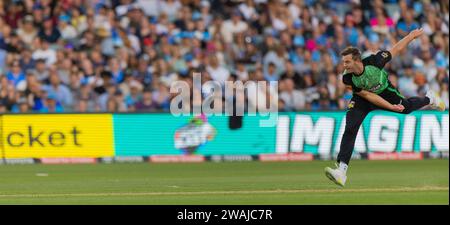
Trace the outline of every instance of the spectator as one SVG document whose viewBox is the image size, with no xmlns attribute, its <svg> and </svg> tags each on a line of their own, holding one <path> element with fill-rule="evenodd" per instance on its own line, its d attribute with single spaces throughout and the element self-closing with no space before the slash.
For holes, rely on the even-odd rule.
<svg viewBox="0 0 450 225">
<path fill-rule="evenodd" d="M 416 22 L 414 20 L 413 10 L 412 9 L 408 9 L 404 14 L 403 18 L 398 22 L 397 27 L 399 38 L 401 38 L 405 36 L 410 32 L 415 29 L 419 28 L 419 24 Z"/>
<path fill-rule="evenodd" d="M 17 86 L 21 81 L 25 80 L 25 75 L 20 66 L 20 65 L 19 61 L 14 61 L 11 66 L 11 70 L 8 72 L 7 72 L 6 76 L 8 80 L 13 86 Z"/>
<path fill-rule="evenodd" d="M 446 83 L 442 83 L 441 86 L 440 91 L 441 89 L 440 94 L 441 98 L 442 98 L 446 105 L 446 109 L 450 108 L 449 107 L 449 95 L 448 86 L 448 82 Z"/>
<path fill-rule="evenodd" d="M 403 69 L 403 73 L 398 80 L 398 88 L 403 95 L 408 98 L 408 97 L 412 97 L 416 95 L 418 87 L 414 79 L 414 72 L 412 66 L 413 65 L 408 65 Z"/>
<path fill-rule="evenodd" d="M 292 79 L 293 83 L 294 81 L 295 89 L 304 89 L 305 87 L 305 82 L 303 78 L 304 77 L 301 77 L 299 73 L 298 73 L 294 70 L 294 66 L 291 62 L 287 61 L 285 65 L 286 70 L 285 73 L 282 74 L 280 78 L 283 80 L 286 79 Z"/>
<path fill-rule="evenodd" d="M 51 44 L 56 43 L 61 36 L 61 34 L 59 30 L 53 25 L 53 19 L 50 17 L 45 17 L 43 22 L 43 26 L 41 30 L 39 31 L 38 36 L 46 42 L 53 43 Z"/>
<path fill-rule="evenodd" d="M 206 70 L 214 81 L 217 81 L 223 85 L 225 84 L 225 81 L 227 81 L 230 75 L 230 73 L 227 69 L 220 65 L 219 64 L 219 60 L 218 62 L 217 56 L 212 56 L 210 60 L 210 62 Z"/>
<path fill-rule="evenodd" d="M 239 11 L 243 16 L 246 21 L 253 21 L 257 20 L 259 16 L 257 10 L 256 10 L 254 1 L 250 0 L 246 0 L 238 6 Z M 296 17 L 294 16 L 294 18 L 298 18 Z"/>
<path fill-rule="evenodd" d="M 58 31 L 59 30 L 62 40 L 63 40 L 71 42 L 78 36 L 77 31 L 70 23 L 71 19 L 69 15 L 64 14 L 59 17 Z"/>
<path fill-rule="evenodd" d="M 88 99 L 80 99 L 77 104 L 77 106 L 76 110 L 81 113 L 89 112 L 88 107 Z"/>
<path fill-rule="evenodd" d="M 91 86 L 83 82 L 80 86 L 79 91 L 75 94 L 74 99 L 75 102 L 77 102 L 77 110 L 80 110 L 80 112 L 94 112 L 99 111 L 96 102 L 96 96 L 92 91 L 92 90 Z"/>
<path fill-rule="evenodd" d="M 65 108 L 71 108 L 73 103 L 72 95 L 69 89 L 66 85 L 62 84 L 58 75 L 57 71 L 53 71 L 50 75 L 49 80 L 50 80 L 50 84 L 45 86 L 46 89 L 50 97 L 50 95 Z"/>
<path fill-rule="evenodd" d="M 17 102 L 13 107 L 11 111 L 15 113 L 26 113 L 30 112 L 30 109 L 28 101 L 26 98 L 20 98 Z"/>
<path fill-rule="evenodd" d="M 80 34 L 87 30 L 88 26 L 87 19 L 86 15 L 85 15 L 81 13 L 79 8 L 75 7 L 74 7 L 72 8 L 71 9 L 71 20 L 70 22 L 76 30 L 78 34 Z"/>
<path fill-rule="evenodd" d="M 20 27 L 17 31 L 17 33 L 23 43 L 30 46 L 34 43 L 33 42 L 34 38 L 36 37 L 38 32 L 33 23 L 34 23 L 34 19 L 32 15 L 29 15 L 25 16 Z"/>
<path fill-rule="evenodd" d="M 117 88 L 116 86 L 112 84 L 109 84 L 105 86 L 105 92 L 100 95 L 98 99 L 98 103 L 99 105 L 100 111 L 104 112 L 108 111 L 109 107 L 109 101 L 114 98 L 113 97 L 117 90 Z M 112 102 L 111 104 L 113 104 Z"/>
<path fill-rule="evenodd" d="M 49 72 L 45 64 L 45 59 L 41 58 L 38 58 L 35 62 L 35 67 L 31 72 L 36 76 L 37 80 L 43 83 L 47 83 L 48 85 L 49 81 L 48 79 L 49 77 Z"/>
<path fill-rule="evenodd" d="M 35 60 L 40 59 L 44 59 L 46 63 L 47 68 L 48 67 L 54 64 L 57 60 L 56 55 L 56 51 L 50 48 L 49 42 L 45 39 L 39 39 L 36 41 L 37 47 L 38 49 L 33 52 L 32 57 Z"/>
<path fill-rule="evenodd" d="M 94 27 L 97 31 L 97 34 L 103 37 L 107 37 L 111 35 L 111 25 L 109 17 L 109 12 L 110 10 L 108 6 L 104 4 L 101 4 L 99 8 L 97 13 L 95 14 L 93 24 L 94 22 Z"/>
<path fill-rule="evenodd" d="M 276 46 L 274 50 L 271 50 L 264 56 L 263 63 L 265 73 L 268 73 L 268 68 L 271 64 L 275 67 L 273 72 L 274 78 L 273 76 L 274 79 L 279 77 L 284 71 L 285 57 L 286 57 L 285 53 L 285 49 L 281 46 Z"/>
<path fill-rule="evenodd" d="M 270 62 L 268 65 L 268 69 L 267 70 L 264 74 L 264 76 L 265 80 L 270 81 L 278 81 L 279 77 L 277 72 L 276 69 L 276 65 L 274 63 Z"/>
<path fill-rule="evenodd" d="M 136 103 L 140 101 L 141 101 L 142 95 L 141 96 L 143 88 L 141 84 L 140 83 L 136 81 L 132 81 L 130 84 L 130 90 L 128 94 L 128 95 L 125 96 L 125 102 L 128 108 L 133 108 Z"/>
<path fill-rule="evenodd" d="M 340 90 L 339 82 L 336 75 L 337 74 L 331 73 L 329 75 L 328 73 L 328 78 L 326 84 L 326 88 L 329 95 L 330 107 L 330 109 L 335 110 L 339 109 L 340 104 L 339 101 L 342 94 L 342 89 Z"/>
<path fill-rule="evenodd" d="M 305 108 L 306 100 L 306 98 L 303 92 L 294 88 L 294 84 L 295 85 L 293 80 L 289 78 L 282 80 L 284 84 L 284 91 L 281 92 L 280 97 L 283 101 L 284 105 L 284 109 L 287 111 L 297 111 Z"/>
<path fill-rule="evenodd" d="M 235 73 L 239 79 L 239 80 L 244 81 L 244 82 L 248 80 L 249 76 L 248 78 L 248 73 L 247 68 L 246 68 L 244 63 L 240 62 L 238 62 L 236 68 L 237 66 Z"/>
<path fill-rule="evenodd" d="M 260 81 L 264 81 L 264 77 L 262 71 L 262 69 L 258 69 L 254 71 L 252 71 L 249 75 L 249 77 L 251 81 L 256 81 L 251 83 L 247 86 L 248 104 L 248 108 L 253 110 L 257 110 L 259 108 L 259 104 L 264 101 L 264 97 L 266 93 L 266 87 L 263 85 L 258 85 L 256 82 Z"/>
<path fill-rule="evenodd" d="M 151 86 L 151 85 L 153 81 L 153 75 L 152 75 L 150 66 L 148 64 L 147 60 L 140 58 L 138 64 L 137 68 L 134 72 L 133 70 L 133 77 L 144 86 Z"/>
<path fill-rule="evenodd" d="M 32 58 L 32 54 L 30 49 L 25 49 L 21 52 L 21 56 L 19 62 L 20 62 L 20 66 L 23 70 L 23 71 L 27 72 L 35 68 L 35 63 L 36 63 L 34 59 Z"/>
<path fill-rule="evenodd" d="M 128 111 L 128 107 L 125 102 L 123 92 L 119 90 L 115 90 L 117 91 L 114 94 L 113 101 L 114 99 L 117 109 L 116 107 L 113 111 L 109 110 L 111 112 L 126 112 Z"/>
<path fill-rule="evenodd" d="M 18 27 L 18 21 L 20 21 L 23 17 L 24 16 L 23 11 L 23 6 L 21 2 L 17 1 L 14 1 L 10 4 L 8 4 L 7 9 L 8 14 L 4 15 L 5 21 L 8 25 L 15 29 Z"/>
<path fill-rule="evenodd" d="M 153 99 L 161 109 L 165 111 L 169 111 L 170 107 L 170 96 L 169 89 L 167 86 L 163 85 L 157 85 L 157 86 L 153 92 L 152 94 L 153 98 Z"/>
<path fill-rule="evenodd" d="M 233 35 L 244 31 L 247 30 L 248 26 L 244 21 L 242 21 L 240 12 L 238 10 L 234 10 L 231 16 L 231 19 L 224 21 L 220 31 L 223 36 L 225 43 L 227 44 L 231 43 L 233 39 Z"/>
<path fill-rule="evenodd" d="M 312 107 L 310 108 L 314 111 L 321 110 L 331 110 L 336 109 L 336 104 L 330 100 L 330 94 L 328 90 L 325 86 L 320 86 L 319 89 L 319 99 L 312 102 Z"/>
<path fill-rule="evenodd" d="M 4 70 L 6 63 L 7 51 L 4 51 L 6 50 L 0 48 L 0 74 L 4 73 L 5 72 Z"/>
<path fill-rule="evenodd" d="M 43 106 L 40 110 L 40 112 L 45 113 L 57 113 L 64 112 L 64 108 L 61 106 L 57 100 L 57 99 L 56 95 L 52 94 L 49 94 L 47 97 L 45 102 Z"/>
<path fill-rule="evenodd" d="M 291 109 L 287 108 L 283 99 L 279 98 L 278 101 L 278 111 L 281 112 L 289 112 L 290 110 Z"/>
<path fill-rule="evenodd" d="M 153 100 L 152 91 L 151 89 L 145 89 L 143 93 L 141 101 L 137 102 L 134 107 L 137 112 L 148 112 L 155 111 L 159 108 L 158 107 L 157 103 Z"/>
<path fill-rule="evenodd" d="M 383 34 L 388 35 L 390 31 L 392 31 L 393 26 L 394 28 L 394 23 L 392 19 L 388 16 L 386 11 L 382 8 L 376 8 L 375 11 L 375 17 L 370 20 L 370 23 L 372 27 L 373 31 Z"/>
<path fill-rule="evenodd" d="M 129 95 L 131 87 L 131 84 L 134 80 L 132 76 L 131 71 L 126 71 L 124 77 L 124 81 L 120 84 L 118 86 L 119 90 L 126 96 Z"/>
<path fill-rule="evenodd" d="M 6 101 L 2 99 L 0 99 L 0 113 L 6 113 L 8 110 L 6 106 Z"/>
<path fill-rule="evenodd" d="M 165 1 L 161 1 L 160 4 L 160 12 L 163 13 L 168 16 L 169 21 L 175 21 L 177 15 L 182 6 L 178 0 L 167 0 Z"/>
<path fill-rule="evenodd" d="M 36 112 L 40 112 L 46 103 L 46 101 L 48 94 L 46 90 L 40 86 L 38 85 L 34 85 L 36 86 L 31 87 L 32 91 L 32 95 L 33 101 L 31 105 L 32 105 L 32 111 Z"/>
<path fill-rule="evenodd" d="M 122 69 L 118 59 L 116 58 L 111 58 L 109 61 L 109 67 L 111 71 L 113 80 L 116 84 L 118 84 L 122 82 L 124 78 L 124 73 L 123 69 Z"/>
</svg>

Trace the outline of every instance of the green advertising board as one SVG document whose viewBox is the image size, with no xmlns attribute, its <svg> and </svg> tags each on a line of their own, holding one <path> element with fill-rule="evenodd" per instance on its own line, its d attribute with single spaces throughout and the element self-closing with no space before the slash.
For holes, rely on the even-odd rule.
<svg viewBox="0 0 450 225">
<path fill-rule="evenodd" d="M 231 129 L 229 125 L 230 121 L 230 116 L 211 116 L 203 118 L 197 118 L 193 116 L 182 116 L 176 117 L 170 114 L 119 114 L 113 116 L 114 124 L 114 136 L 116 156 L 138 156 L 161 155 L 173 155 L 190 153 L 203 155 L 224 154 L 236 155 L 237 154 L 249 154 L 249 155 L 274 152 L 276 132 L 274 127 L 259 128 L 259 117 L 247 117 L 243 118 L 243 125 L 238 129 Z"/>
<path fill-rule="evenodd" d="M 362 153 L 372 152 L 417 151 L 449 151 L 448 128 L 448 112 L 426 111 L 419 111 L 406 115 L 383 111 L 374 111 L 368 115 L 359 131 L 356 141 L 354 151 Z M 280 153 L 291 152 L 304 152 L 325 155 L 339 152 L 341 138 L 345 128 L 345 112 L 304 112 L 302 113 L 292 113 L 279 115 L 276 152 Z"/>
<path fill-rule="evenodd" d="M 235 129 L 230 129 L 230 116 L 212 116 L 204 117 L 182 116 L 176 117 L 170 114 L 118 114 L 113 116 L 115 151 L 115 156 L 138 156 L 191 154 L 208 155 L 253 155 L 269 153 L 303 152 L 324 155 L 336 154 L 339 150 L 340 141 L 345 125 L 345 112 L 299 112 L 295 113 L 279 113 L 276 127 L 260 127 L 260 121 L 264 118 L 256 116 L 245 115 L 242 120 L 242 127 Z M 359 132 L 354 151 L 359 152 L 430 151 L 439 151 L 448 152 L 448 112 L 424 111 L 419 111 L 406 115 L 382 111 L 374 111 L 367 116 Z"/>
</svg>

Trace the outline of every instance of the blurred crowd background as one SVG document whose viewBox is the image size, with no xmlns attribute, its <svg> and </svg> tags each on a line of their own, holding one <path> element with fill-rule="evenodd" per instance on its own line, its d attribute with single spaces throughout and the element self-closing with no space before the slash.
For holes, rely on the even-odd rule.
<svg viewBox="0 0 450 225">
<path fill-rule="evenodd" d="M 352 93 L 346 90 L 341 80 L 343 71 L 339 54 L 341 50 L 350 45 L 359 47 L 365 55 L 374 53 L 380 49 L 387 49 L 415 28 L 423 27 L 426 35 L 415 41 L 386 67 L 391 81 L 405 97 L 423 95 L 427 89 L 432 89 L 439 93 L 448 106 L 449 50 L 449 1 L 375 0 L 227 0 L 4 0 L 0 0 L 0 113 L 51 112 L 132 112 L 169 111 L 170 101 L 177 95 L 170 92 L 170 84 L 179 80 L 188 82 L 193 96 L 213 98 L 215 104 L 224 105 L 227 101 L 236 102 L 235 94 L 226 95 L 214 94 L 206 84 L 199 89 L 193 88 L 192 72 L 201 72 L 202 83 L 213 79 L 223 84 L 227 81 L 278 81 L 278 86 L 249 86 L 247 91 L 275 96 L 274 92 L 278 91 L 278 111 L 323 110 L 345 110 Z M 257 96 L 249 94 L 245 100 L 249 105 L 261 104 Z M 191 97 L 190 105 L 186 104 L 179 106 L 187 109 L 198 106 L 200 102 Z"/>
</svg>

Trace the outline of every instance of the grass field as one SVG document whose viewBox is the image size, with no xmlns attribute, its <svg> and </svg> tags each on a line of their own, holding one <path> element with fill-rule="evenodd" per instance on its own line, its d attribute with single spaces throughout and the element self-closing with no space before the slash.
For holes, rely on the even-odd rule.
<svg viewBox="0 0 450 225">
<path fill-rule="evenodd" d="M 393 204 L 449 204 L 449 160 L 399 161 L 360 161 L 356 160 L 351 162 L 347 187 L 341 189 L 329 181 L 324 174 L 324 167 L 332 165 L 332 161 L 292 162 L 269 163 L 255 162 L 203 163 L 195 164 L 154 164 L 146 163 L 79 165 L 0 165 L 0 204 L 168 204 L 210 204 L 217 205 L 236 204 L 240 205 L 259 204 Z"/>
</svg>

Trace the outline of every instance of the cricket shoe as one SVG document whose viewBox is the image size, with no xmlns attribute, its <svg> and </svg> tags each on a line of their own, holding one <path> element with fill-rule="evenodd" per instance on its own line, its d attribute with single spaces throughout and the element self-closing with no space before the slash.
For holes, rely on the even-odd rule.
<svg viewBox="0 0 450 225">
<path fill-rule="evenodd" d="M 329 168 L 331 167 L 326 167 L 325 170 L 325 175 L 332 181 L 336 184 L 344 188 L 347 177 L 342 171 L 337 168 L 335 169 Z M 338 167 L 337 164 L 336 167 Z"/>
<path fill-rule="evenodd" d="M 430 106 L 434 109 L 436 109 L 440 111 L 445 111 L 446 106 L 445 105 L 444 101 L 440 98 L 438 94 L 432 90 L 428 90 L 430 91 L 427 91 L 426 96 L 427 97 L 430 99 Z"/>
</svg>

